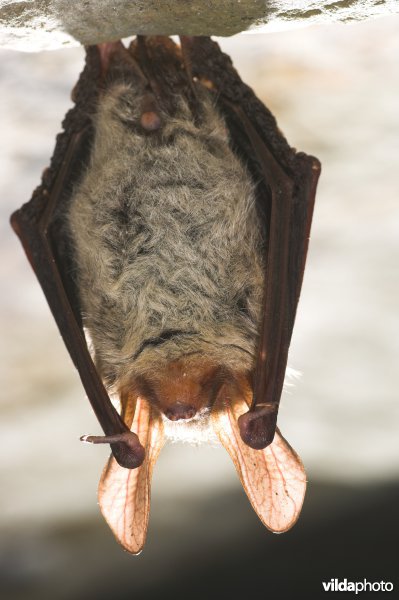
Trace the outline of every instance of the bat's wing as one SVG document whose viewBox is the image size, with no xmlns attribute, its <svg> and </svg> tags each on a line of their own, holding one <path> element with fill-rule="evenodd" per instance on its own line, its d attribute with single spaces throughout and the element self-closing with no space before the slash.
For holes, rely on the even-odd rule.
<svg viewBox="0 0 399 600">
<path fill-rule="evenodd" d="M 137 434 L 145 450 L 145 459 L 141 466 L 133 470 L 121 467 L 113 457 L 110 458 L 104 470 L 100 480 L 98 493 L 100 509 L 117 540 L 126 550 L 134 554 L 139 553 L 144 545 L 146 537 L 149 516 L 151 480 L 153 468 L 164 442 L 162 419 L 145 400 L 138 398 L 136 403 L 133 421 L 131 427 Z M 123 414 L 126 422 L 130 423 L 132 415 Z"/>
<path fill-rule="evenodd" d="M 212 411 L 212 424 L 222 444 L 229 454 L 233 461 L 245 491 L 255 511 L 265 526 L 273 532 L 283 532 L 291 528 L 295 523 L 300 513 L 306 489 L 306 476 L 303 465 L 299 457 L 277 430 L 273 442 L 266 448 L 262 450 L 254 450 L 244 443 L 241 437 L 237 422 L 239 417 L 247 411 L 247 404 L 242 400 L 230 399 L 226 403 L 220 396 Z"/>
<path fill-rule="evenodd" d="M 272 442 L 276 426 L 278 409 L 283 386 L 289 348 L 304 271 L 317 182 L 321 169 L 319 160 L 291 148 L 279 130 L 272 114 L 258 99 L 250 88 L 242 82 L 229 57 L 221 52 L 217 44 L 206 37 L 182 38 L 185 59 L 194 78 L 215 93 L 215 100 L 227 123 L 233 149 L 247 165 L 257 185 L 257 207 L 265 225 L 265 240 L 266 266 L 263 311 L 253 385 L 253 401 L 249 412 L 240 416 L 239 426 L 242 439 L 253 448 L 262 449 Z"/>
<path fill-rule="evenodd" d="M 64 131 L 58 136 L 50 167 L 44 172 L 41 185 L 36 189 L 31 200 L 11 216 L 11 224 L 20 238 L 30 262 L 38 278 L 68 351 L 78 371 L 90 402 L 100 423 L 110 440 L 112 450 L 119 463 L 130 468 L 136 468 L 143 461 L 143 450 L 135 433 L 131 432 L 112 404 L 91 358 L 83 332 L 78 295 L 71 273 L 73 269 L 73 250 L 68 241 L 69 237 L 65 227 L 67 209 L 74 186 L 87 166 L 90 158 L 90 147 L 93 136 L 92 118 L 106 77 L 112 75 L 110 66 L 114 53 L 127 52 L 120 43 L 107 44 L 101 49 L 93 47 L 87 49 L 86 64 L 73 94 L 75 105 L 67 114 L 63 123 Z M 140 76 L 133 68 L 133 75 L 136 79 Z"/>
</svg>

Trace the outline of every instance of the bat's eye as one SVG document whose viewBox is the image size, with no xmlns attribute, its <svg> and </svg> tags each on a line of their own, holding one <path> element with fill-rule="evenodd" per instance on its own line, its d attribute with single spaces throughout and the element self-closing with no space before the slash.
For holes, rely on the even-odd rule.
<svg viewBox="0 0 399 600">
<path fill-rule="evenodd" d="M 177 401 L 166 409 L 165 412 L 166 417 L 172 421 L 176 421 L 182 419 L 190 419 L 194 417 L 196 413 L 196 409 L 192 406 L 188 404 Z"/>
</svg>

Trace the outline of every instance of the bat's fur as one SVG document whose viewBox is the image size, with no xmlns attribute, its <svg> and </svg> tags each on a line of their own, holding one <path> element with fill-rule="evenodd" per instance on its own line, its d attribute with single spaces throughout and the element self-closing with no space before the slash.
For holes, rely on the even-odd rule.
<svg viewBox="0 0 399 600">
<path fill-rule="evenodd" d="M 191 353 L 201 352 L 219 365 L 243 372 L 253 368 L 261 311 L 264 272 L 262 235 L 255 204 L 254 186 L 249 174 L 229 147 L 227 128 L 204 90 L 201 125 L 195 125 L 190 111 L 182 99 L 173 120 L 161 113 L 163 124 L 160 131 L 148 134 L 139 129 L 141 94 L 127 84 L 117 83 L 101 99 L 95 119 L 95 132 L 90 165 L 74 193 L 68 219 L 76 257 L 76 276 L 85 327 L 89 330 L 99 371 L 108 384 L 127 384 L 135 375 L 151 373 L 163 364 Z"/>
</svg>

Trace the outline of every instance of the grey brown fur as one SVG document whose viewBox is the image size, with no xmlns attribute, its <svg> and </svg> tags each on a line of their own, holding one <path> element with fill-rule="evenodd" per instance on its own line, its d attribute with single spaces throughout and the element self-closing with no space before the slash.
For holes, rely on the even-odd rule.
<svg viewBox="0 0 399 600">
<path fill-rule="evenodd" d="M 253 369 L 261 311 L 264 271 L 260 225 L 255 205 L 254 186 L 248 173 L 229 147 L 227 128 L 204 91 L 201 125 L 196 127 L 189 109 L 182 100 L 173 120 L 161 114 L 163 125 L 160 131 L 147 135 L 139 129 L 141 94 L 128 85 L 119 83 L 110 88 L 99 103 L 90 165 L 73 195 L 69 217 L 70 234 L 75 248 L 77 286 L 80 291 L 84 324 L 90 333 L 99 372 L 108 385 L 125 385 L 136 375 L 150 373 L 170 361 L 195 352 L 203 353 L 216 363 L 241 372 Z"/>
</svg>

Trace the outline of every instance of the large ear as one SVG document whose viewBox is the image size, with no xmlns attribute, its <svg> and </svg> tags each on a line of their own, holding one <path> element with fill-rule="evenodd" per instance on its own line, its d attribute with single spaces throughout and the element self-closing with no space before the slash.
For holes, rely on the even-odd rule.
<svg viewBox="0 0 399 600">
<path fill-rule="evenodd" d="M 254 450 L 244 443 L 241 438 L 237 422 L 239 416 L 247 411 L 248 407 L 245 401 L 238 398 L 229 398 L 227 403 L 220 393 L 212 411 L 212 424 L 222 444 L 229 454 L 233 461 L 245 491 L 255 511 L 265 526 L 273 532 L 283 532 L 291 528 L 299 517 L 303 502 L 306 489 L 306 476 L 303 465 L 299 457 L 277 430 L 273 442 L 263 450 Z"/>
<path fill-rule="evenodd" d="M 104 517 L 119 543 L 129 552 L 136 554 L 141 551 L 145 543 L 148 525 L 150 502 L 150 493 L 152 473 L 154 466 L 164 442 L 163 425 L 161 417 L 151 406 L 147 401 L 139 397 L 136 402 L 133 420 L 131 427 L 137 434 L 141 443 L 145 449 L 145 458 L 143 464 L 135 469 L 127 469 L 120 466 L 115 459 L 111 456 L 102 474 L 99 484 L 98 495 L 100 508 Z M 124 420 L 129 423 L 131 419 L 125 410 Z"/>
</svg>

